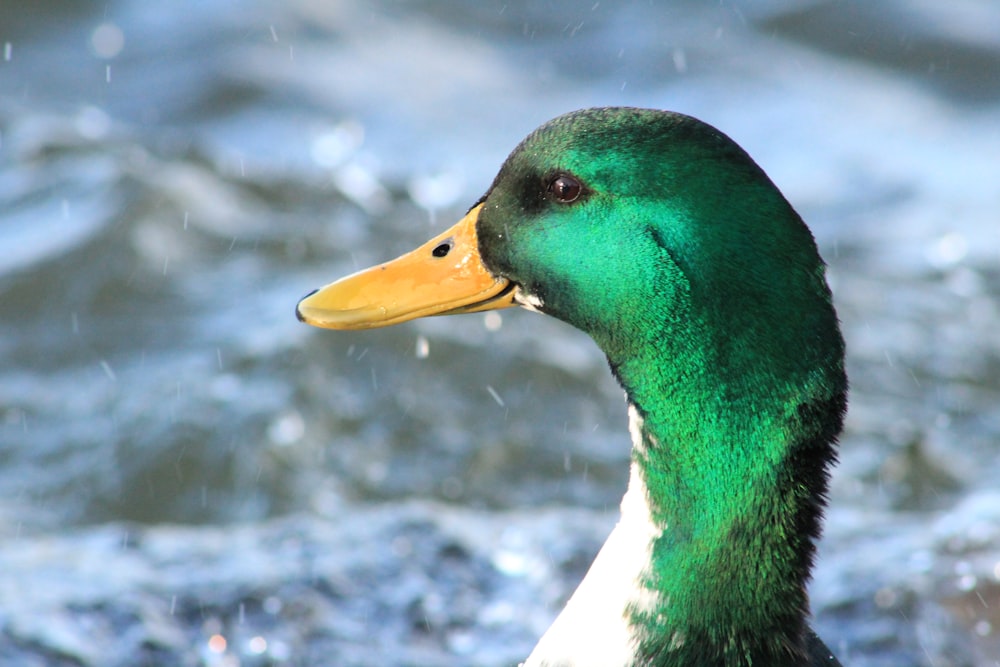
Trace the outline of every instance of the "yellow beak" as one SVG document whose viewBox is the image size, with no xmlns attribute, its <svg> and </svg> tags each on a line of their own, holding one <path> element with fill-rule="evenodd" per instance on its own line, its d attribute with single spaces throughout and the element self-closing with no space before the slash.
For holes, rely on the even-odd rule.
<svg viewBox="0 0 1000 667">
<path fill-rule="evenodd" d="M 503 278 L 493 276 L 482 263 L 478 248 L 476 224 L 482 205 L 475 207 L 456 225 L 414 250 L 393 260 L 350 275 L 326 286 L 305 297 L 298 303 L 296 311 L 299 319 L 313 326 L 345 330 L 373 328 L 391 325 L 426 316 L 476 312 L 513 306 L 513 283 Z"/>
</svg>

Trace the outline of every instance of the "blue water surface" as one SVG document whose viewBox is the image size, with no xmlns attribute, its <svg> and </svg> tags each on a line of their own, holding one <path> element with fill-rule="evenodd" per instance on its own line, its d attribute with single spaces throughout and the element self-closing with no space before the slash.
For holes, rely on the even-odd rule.
<svg viewBox="0 0 1000 667">
<path fill-rule="evenodd" d="M 179 0 L 172 2 L 48 0 L 0 6 L 0 445 L 0 665 L 261 664 L 508 665 L 524 657 L 577 582 L 615 519 L 630 460 L 623 400 L 598 351 L 585 336 L 545 317 L 513 311 L 418 322 L 380 331 L 336 334 L 309 329 L 294 319 L 295 301 L 315 286 L 413 247 L 455 220 L 485 190 L 503 159 L 524 135 L 552 116 L 589 105 L 637 105 L 678 110 L 717 125 L 749 151 L 806 219 L 821 245 L 847 340 L 853 396 L 811 595 L 818 629 L 846 665 L 994 665 L 1000 650 L 1000 197 L 1000 6 L 988 1 L 532 2 Z"/>
</svg>

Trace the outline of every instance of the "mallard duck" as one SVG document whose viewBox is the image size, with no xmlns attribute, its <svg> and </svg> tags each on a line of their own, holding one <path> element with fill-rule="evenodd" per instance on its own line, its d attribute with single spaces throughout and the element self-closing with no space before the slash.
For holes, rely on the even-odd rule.
<svg viewBox="0 0 1000 667">
<path fill-rule="evenodd" d="M 732 139 L 697 119 L 668 111 L 603 107 L 564 114 L 535 130 L 509 155 L 489 189 L 456 225 L 399 259 L 353 274 L 311 293 L 297 304 L 297 317 L 312 325 L 335 329 L 380 327 L 426 316 L 477 312 L 517 305 L 555 317 L 588 333 L 606 355 L 611 371 L 625 391 L 632 442 L 630 480 L 621 504 L 621 517 L 579 587 L 523 664 L 527 666 L 717 666 L 839 665 L 810 627 L 807 590 L 831 466 L 846 407 L 844 346 L 821 258 L 809 229 L 762 170 Z"/>
</svg>

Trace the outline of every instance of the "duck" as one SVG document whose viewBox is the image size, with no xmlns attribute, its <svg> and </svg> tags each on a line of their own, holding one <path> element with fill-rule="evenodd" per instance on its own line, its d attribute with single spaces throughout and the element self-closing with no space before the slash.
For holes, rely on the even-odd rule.
<svg viewBox="0 0 1000 667">
<path fill-rule="evenodd" d="M 298 319 L 318 327 L 348 331 L 387 326 L 423 317 L 469 313 L 519 306 L 551 316 L 590 334 L 625 394 L 632 443 L 629 481 L 621 503 L 621 517 L 576 590 L 523 663 L 523 667 L 635 667 L 840 666 L 837 659 L 812 629 L 807 588 L 827 500 L 828 480 L 847 406 L 845 349 L 823 262 L 811 231 L 767 175 L 736 142 L 711 125 L 684 114 L 654 109 L 610 107 L 578 110 L 550 120 L 529 134 L 506 159 L 489 188 L 457 224 L 402 257 L 342 278 L 305 296 L 295 307 Z"/>
</svg>

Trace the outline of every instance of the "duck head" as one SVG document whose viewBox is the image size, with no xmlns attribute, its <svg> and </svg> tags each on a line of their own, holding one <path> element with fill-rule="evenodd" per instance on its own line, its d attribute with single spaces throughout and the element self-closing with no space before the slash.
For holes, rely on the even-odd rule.
<svg viewBox="0 0 1000 667">
<path fill-rule="evenodd" d="M 381 327 L 428 315 L 456 314 L 521 305 L 556 317 L 588 333 L 605 352 L 615 373 L 627 372 L 630 362 L 647 363 L 654 353 L 659 367 L 675 364 L 677 376 L 714 364 L 732 378 L 752 372 L 787 378 L 790 372 L 811 374 L 818 366 L 837 366 L 843 350 L 822 263 L 809 230 L 765 174 L 737 144 L 707 124 L 680 114 L 646 109 L 606 108 L 573 112 L 550 121 L 528 136 L 507 158 L 490 188 L 459 223 L 405 256 L 339 280 L 307 296 L 298 304 L 297 317 L 312 325 L 337 329 Z"/>
</svg>

